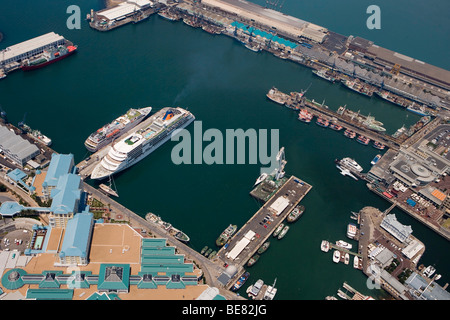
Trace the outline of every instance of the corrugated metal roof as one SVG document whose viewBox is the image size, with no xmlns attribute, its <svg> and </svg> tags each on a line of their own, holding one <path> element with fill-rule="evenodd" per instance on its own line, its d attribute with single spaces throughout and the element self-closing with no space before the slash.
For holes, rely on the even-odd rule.
<svg viewBox="0 0 450 320">
<path fill-rule="evenodd" d="M 61 248 L 60 257 L 68 256 L 73 257 L 77 257 L 86 258 L 88 250 L 90 243 L 89 244 L 90 236 L 92 231 L 93 219 L 93 214 L 89 212 L 85 212 L 81 213 L 78 213 L 71 219 L 67 222 L 65 234 L 63 243 Z"/>
</svg>

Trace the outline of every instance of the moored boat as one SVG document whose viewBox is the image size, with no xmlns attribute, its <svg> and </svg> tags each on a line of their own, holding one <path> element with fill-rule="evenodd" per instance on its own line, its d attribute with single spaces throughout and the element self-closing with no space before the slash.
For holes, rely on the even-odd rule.
<svg viewBox="0 0 450 320">
<path fill-rule="evenodd" d="M 306 208 L 302 205 L 298 205 L 291 211 L 287 217 L 287 221 L 292 223 L 299 219 L 299 218 L 303 213 L 305 209 Z"/>
<path fill-rule="evenodd" d="M 200 252 L 202 255 L 208 250 L 208 246 L 204 246 Z"/>
<path fill-rule="evenodd" d="M 347 266 L 349 263 L 350 258 L 348 253 L 345 253 L 344 260 L 344 262 Z"/>
<path fill-rule="evenodd" d="M 345 136 L 351 139 L 355 138 L 356 137 L 356 133 L 353 131 L 349 129 L 346 129 L 346 131 L 344 133 Z"/>
<path fill-rule="evenodd" d="M 268 242 L 267 240 L 257 251 L 258 254 L 262 254 L 263 253 L 269 248 L 270 244 L 269 240 Z"/>
<path fill-rule="evenodd" d="M 324 252 L 328 252 L 330 248 L 330 243 L 326 240 L 322 240 L 321 245 L 321 250 Z"/>
<path fill-rule="evenodd" d="M 316 75 L 323 79 L 324 79 L 333 83 L 336 81 L 336 78 L 335 78 L 327 73 L 327 70 L 322 69 L 320 70 L 313 70 L 312 72 Z"/>
<path fill-rule="evenodd" d="M 100 189 L 108 194 L 112 195 L 116 197 L 119 197 L 118 193 L 109 186 L 105 184 L 100 184 L 99 187 Z"/>
<path fill-rule="evenodd" d="M 190 241 L 190 237 L 185 233 L 179 230 L 175 233 L 174 237 L 178 240 L 182 242 L 188 243 Z"/>
<path fill-rule="evenodd" d="M 379 155 L 378 153 L 371 162 L 371 165 L 375 165 L 379 160 L 381 157 L 380 153 Z"/>
<path fill-rule="evenodd" d="M 313 117 L 312 113 L 311 113 L 305 109 L 301 109 L 299 113 L 298 119 L 306 123 L 310 123 Z"/>
<path fill-rule="evenodd" d="M 329 125 L 329 121 L 323 118 L 319 117 L 316 122 L 316 124 L 318 124 L 320 126 L 324 127 L 328 127 Z"/>
<path fill-rule="evenodd" d="M 279 104 L 284 105 L 287 100 L 287 99 L 289 96 L 288 95 L 281 92 L 276 88 L 274 87 L 272 87 L 266 95 L 266 97 L 270 99 L 272 101 Z"/>
<path fill-rule="evenodd" d="M 370 141 L 370 139 L 362 135 L 359 135 L 357 139 L 357 143 L 358 142 L 364 145 L 368 145 Z"/>
<path fill-rule="evenodd" d="M 334 123 L 330 123 L 329 126 L 329 128 L 333 129 L 331 130 L 339 131 L 343 129 L 343 127 L 339 125 Z"/>
<path fill-rule="evenodd" d="M 276 229 L 273 234 L 273 237 L 277 237 L 280 233 L 284 227 L 284 225 L 282 222 Z"/>
<path fill-rule="evenodd" d="M 237 225 L 234 225 L 230 224 L 221 234 L 216 240 L 216 245 L 220 247 L 224 245 L 232 236 L 236 231 L 237 229 Z"/>
<path fill-rule="evenodd" d="M 247 263 L 247 266 L 250 267 L 254 265 L 259 259 L 261 257 L 257 254 L 256 254 L 252 256 Z"/>
<path fill-rule="evenodd" d="M 213 250 L 212 248 L 208 248 L 206 252 L 204 254 L 205 257 L 208 257 Z"/>
<path fill-rule="evenodd" d="M 374 141 L 373 146 L 375 148 L 380 150 L 384 150 L 385 149 L 385 145 L 377 141 Z"/>
<path fill-rule="evenodd" d="M 355 255 L 354 258 L 353 267 L 356 269 L 360 268 L 359 267 L 359 260 L 358 256 Z"/>
<path fill-rule="evenodd" d="M 282 239 L 286 234 L 288 231 L 290 227 L 286 225 L 285 227 L 284 225 L 284 227 L 278 236 L 278 239 Z"/>
<path fill-rule="evenodd" d="M 71 45 L 59 45 L 58 47 L 54 47 L 46 49 L 43 53 L 31 59 L 25 61 L 22 66 L 22 70 L 27 71 L 38 69 L 63 59 L 71 55 L 77 51 L 77 46 Z"/>
<path fill-rule="evenodd" d="M 263 300 L 273 300 L 273 299 L 277 292 L 277 288 L 275 287 L 276 283 L 276 278 L 273 284 L 274 285 L 268 285 L 263 297 Z"/>
<path fill-rule="evenodd" d="M 350 250 L 352 247 L 352 245 L 342 240 L 340 240 L 336 242 L 336 245 L 342 248 Z"/>
<path fill-rule="evenodd" d="M 336 249 L 333 253 L 333 262 L 338 263 L 340 260 L 340 252 L 337 250 Z"/>
<path fill-rule="evenodd" d="M 244 274 L 240 277 L 239 278 L 236 282 L 232 287 L 231 289 L 232 291 L 236 291 L 240 289 L 247 280 L 249 278 L 250 274 L 249 272 L 244 272 Z"/>
<path fill-rule="evenodd" d="M 353 239 L 356 235 L 357 229 L 356 225 L 352 224 L 348 224 L 347 229 L 347 237 L 351 239 Z"/>
</svg>

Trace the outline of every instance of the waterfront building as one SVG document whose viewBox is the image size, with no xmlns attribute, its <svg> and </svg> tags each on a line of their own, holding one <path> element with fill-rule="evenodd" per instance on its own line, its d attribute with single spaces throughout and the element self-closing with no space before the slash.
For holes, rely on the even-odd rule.
<svg viewBox="0 0 450 320">
<path fill-rule="evenodd" d="M 26 173 L 19 169 L 15 169 L 7 173 L 7 178 L 11 181 L 17 186 L 29 194 L 33 194 L 35 190 L 35 187 L 31 185 L 31 186 L 27 184 L 25 180 L 28 176 Z"/>
<path fill-rule="evenodd" d="M 450 300 L 450 293 L 440 286 L 440 285 L 433 281 L 427 281 L 426 279 L 416 272 L 413 272 L 410 276 L 405 282 L 410 294 L 414 299 L 421 300 Z"/>
<path fill-rule="evenodd" d="M 154 2 L 147 0 L 129 0 L 123 2 L 116 6 L 96 12 L 95 15 L 97 20 L 105 22 L 107 24 L 109 24 L 123 20 L 128 17 L 133 16 L 136 12 L 141 10 L 145 10 L 153 6 L 154 6 Z"/>
<path fill-rule="evenodd" d="M 62 175 L 67 174 L 73 172 L 74 168 L 74 158 L 72 154 L 59 154 L 53 153 L 48 169 L 46 172 L 44 181 L 42 184 L 42 193 L 46 201 L 50 198 L 51 192 L 57 185 L 59 179 Z"/>
<path fill-rule="evenodd" d="M 406 241 L 412 233 L 412 229 L 411 226 L 406 226 L 397 221 L 397 220 L 394 214 L 388 214 L 382 221 L 380 225 L 381 227 L 387 231 L 402 243 L 406 242 Z"/>
<path fill-rule="evenodd" d="M 35 157 L 41 153 L 38 147 L 11 131 L 5 126 L 0 126 L 0 148 L 4 155 L 12 162 L 21 167 L 24 167 L 27 162 Z"/>
</svg>

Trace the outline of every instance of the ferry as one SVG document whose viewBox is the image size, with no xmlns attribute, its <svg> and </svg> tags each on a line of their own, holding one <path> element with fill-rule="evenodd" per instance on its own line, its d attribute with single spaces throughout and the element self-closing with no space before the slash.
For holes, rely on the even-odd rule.
<svg viewBox="0 0 450 320">
<path fill-rule="evenodd" d="M 240 289 L 247 280 L 249 278 L 250 274 L 249 272 L 245 272 L 236 282 L 232 287 L 231 289 L 232 291 L 236 291 Z"/>
<path fill-rule="evenodd" d="M 346 131 L 344 133 L 345 136 L 351 139 L 355 138 L 356 137 L 356 133 L 353 131 L 349 129 L 346 129 Z"/>
<path fill-rule="evenodd" d="M 279 240 L 283 238 L 286 234 L 288 231 L 290 227 L 286 225 L 279 234 L 278 237 Z"/>
<path fill-rule="evenodd" d="M 330 243 L 328 241 L 324 240 L 322 240 L 321 245 L 321 251 L 326 252 L 328 252 L 330 248 Z"/>
<path fill-rule="evenodd" d="M 216 240 L 216 245 L 220 247 L 224 245 L 232 236 L 236 231 L 237 229 L 237 225 L 234 225 L 230 224 L 221 234 Z"/>
<path fill-rule="evenodd" d="M 44 50 L 42 54 L 39 55 L 28 60 L 25 60 L 21 68 L 22 70 L 27 71 L 33 70 L 44 67 L 58 61 L 63 59 L 71 55 L 77 51 L 77 46 L 71 45 L 59 45 L 59 46 L 49 48 Z"/>
<path fill-rule="evenodd" d="M 290 212 L 286 219 L 287 221 L 291 223 L 294 222 L 299 219 L 302 215 L 305 209 L 306 208 L 302 205 L 298 205 Z"/>
<path fill-rule="evenodd" d="M 356 225 L 352 224 L 348 224 L 347 229 L 347 237 L 351 239 L 355 239 L 354 238 L 356 235 L 357 229 Z"/>
<path fill-rule="evenodd" d="M 384 150 L 385 149 L 385 145 L 379 142 L 375 141 L 374 140 L 373 147 L 380 150 Z"/>
<path fill-rule="evenodd" d="M 272 101 L 281 105 L 284 105 L 287 100 L 288 95 L 285 94 L 279 91 L 277 88 L 273 87 L 272 87 L 266 95 L 266 97 L 270 99 Z"/>
<path fill-rule="evenodd" d="M 310 123 L 313 117 L 312 113 L 309 112 L 305 109 L 301 109 L 299 113 L 298 119 L 306 123 Z"/>
<path fill-rule="evenodd" d="M 336 245 L 345 249 L 349 249 L 348 250 L 352 249 L 352 245 L 342 240 L 340 240 L 336 242 Z"/>
<path fill-rule="evenodd" d="M 371 165 L 375 165 L 379 160 L 381 157 L 380 153 L 379 155 L 378 153 L 371 162 Z"/>
<path fill-rule="evenodd" d="M 123 115 L 115 119 L 110 123 L 102 127 L 92 134 L 86 139 L 84 144 L 87 150 L 94 153 L 102 148 L 108 144 L 116 138 L 130 130 L 140 123 L 151 113 L 152 107 L 147 107 L 138 109 L 131 108 Z"/>
<path fill-rule="evenodd" d="M 343 129 L 343 127 L 339 125 L 334 123 L 330 123 L 329 126 L 332 130 L 339 131 Z"/>
<path fill-rule="evenodd" d="M 250 267 L 254 265 L 259 259 L 261 257 L 257 254 L 256 254 L 252 256 L 247 263 L 247 266 Z"/>
<path fill-rule="evenodd" d="M 337 250 L 335 250 L 333 254 L 333 262 L 338 263 L 339 263 L 340 259 L 340 252 Z"/>
<path fill-rule="evenodd" d="M 339 161 L 340 160 L 336 160 L 338 164 L 339 164 L 352 170 L 352 171 L 361 172 L 363 171 L 363 169 L 355 160 L 348 157 L 346 157 Z"/>
<path fill-rule="evenodd" d="M 328 127 L 329 125 L 329 121 L 325 119 L 319 117 L 316 122 L 316 124 L 318 124 L 320 126 L 324 127 Z"/>
<path fill-rule="evenodd" d="M 364 145 L 368 145 L 370 141 L 370 139 L 362 135 L 360 135 L 359 137 L 358 135 L 357 142 L 358 142 Z"/>
<path fill-rule="evenodd" d="M 194 115 L 188 111 L 178 107 L 176 108 L 165 108 L 157 112 L 151 122 L 144 127 L 128 135 L 116 143 L 114 143 L 108 152 L 97 165 L 91 174 L 91 179 L 102 179 L 122 171 L 130 167 L 143 159 L 170 139 L 173 133 L 178 129 L 182 129 L 186 127 L 195 120 Z"/>
<path fill-rule="evenodd" d="M 323 79 L 324 79 L 333 83 L 336 81 L 336 78 L 332 77 L 331 75 L 327 74 L 327 71 L 323 69 L 319 70 L 315 70 L 311 71 L 316 75 Z"/>
<path fill-rule="evenodd" d="M 273 237 L 277 237 L 283 229 L 284 228 L 284 224 L 282 222 L 276 229 L 273 234 Z"/>
</svg>

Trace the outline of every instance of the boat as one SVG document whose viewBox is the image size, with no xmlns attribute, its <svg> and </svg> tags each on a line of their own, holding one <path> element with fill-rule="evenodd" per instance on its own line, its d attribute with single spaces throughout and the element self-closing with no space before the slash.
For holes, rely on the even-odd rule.
<svg viewBox="0 0 450 320">
<path fill-rule="evenodd" d="M 328 252 L 330 248 L 330 243 L 326 240 L 322 240 L 321 245 L 321 250 L 324 252 Z"/>
<path fill-rule="evenodd" d="M 40 142 L 47 146 L 49 146 L 52 144 L 52 140 L 48 137 L 40 132 L 39 130 L 33 129 L 29 126 L 23 121 L 21 121 L 18 126 L 22 131 L 35 140 Z"/>
<path fill-rule="evenodd" d="M 115 119 L 110 123 L 104 126 L 93 133 L 86 139 L 84 144 L 88 151 L 94 153 L 102 148 L 108 144 L 116 138 L 120 136 L 128 131 L 133 128 L 143 120 L 151 113 L 152 107 L 147 107 L 138 109 L 131 108 L 123 115 Z"/>
<path fill-rule="evenodd" d="M 385 149 L 385 145 L 379 142 L 375 141 L 374 140 L 373 147 L 379 150 L 383 150 Z"/>
<path fill-rule="evenodd" d="M 272 285 L 268 285 L 263 297 L 263 300 L 273 300 L 277 292 L 277 288 L 275 287 L 277 278 Z"/>
<path fill-rule="evenodd" d="M 350 250 L 351 248 L 352 250 L 352 245 L 342 240 L 340 240 L 336 242 L 336 245 L 342 248 Z"/>
<path fill-rule="evenodd" d="M 290 227 L 286 225 L 279 234 L 278 237 L 278 239 L 282 239 L 286 234 L 288 231 Z"/>
<path fill-rule="evenodd" d="M 266 97 L 270 99 L 272 101 L 281 105 L 284 105 L 287 100 L 289 97 L 288 95 L 281 92 L 276 88 L 274 87 L 272 87 L 266 95 Z"/>
<path fill-rule="evenodd" d="M 248 49 L 254 52 L 260 52 L 262 50 L 261 46 L 257 45 L 253 45 L 249 43 L 247 43 L 246 42 L 245 47 Z"/>
<path fill-rule="evenodd" d="M 359 260 L 358 256 L 355 255 L 354 257 L 353 266 L 355 269 L 359 269 Z"/>
<path fill-rule="evenodd" d="M 329 126 L 329 128 L 333 129 L 331 130 L 339 131 L 343 129 L 343 127 L 339 125 L 334 123 L 330 123 Z"/>
<path fill-rule="evenodd" d="M 298 205 L 290 212 L 286 219 L 287 219 L 287 221 L 291 223 L 294 222 L 299 219 L 299 218 L 303 213 L 305 209 L 306 208 L 302 205 Z"/>
<path fill-rule="evenodd" d="M 397 130 L 393 135 L 392 133 L 392 137 L 397 138 L 406 133 L 407 129 L 404 125 L 402 127 Z"/>
<path fill-rule="evenodd" d="M 414 113 L 419 115 L 422 116 L 429 116 L 429 114 L 430 113 L 426 112 L 425 106 L 419 107 L 414 104 L 412 105 L 407 107 L 407 110 Z"/>
<path fill-rule="evenodd" d="M 348 157 L 346 157 L 341 160 L 336 160 L 338 164 L 342 167 L 350 169 L 351 171 L 362 172 L 363 170 L 363 169 L 355 160 Z"/>
<path fill-rule="evenodd" d="M 320 126 L 324 127 L 328 127 L 329 125 L 329 121 L 320 117 L 319 117 L 316 122 L 316 124 L 318 124 Z"/>
<path fill-rule="evenodd" d="M 356 133 L 353 131 L 349 129 L 346 129 L 346 131 L 344 133 L 345 136 L 351 139 L 355 138 L 356 137 Z"/>
<path fill-rule="evenodd" d="M 326 69 L 322 69 L 320 70 L 313 70 L 312 72 L 316 75 L 323 79 L 324 79 L 333 83 L 336 81 L 336 78 L 332 77 L 331 75 L 327 74 Z"/>
<path fill-rule="evenodd" d="M 208 250 L 208 246 L 204 246 L 200 252 L 202 255 Z"/>
<path fill-rule="evenodd" d="M 435 273 L 436 269 L 432 266 L 431 265 L 429 266 L 424 270 L 423 274 L 428 277 L 431 278 L 434 273 Z"/>
<path fill-rule="evenodd" d="M 433 279 L 435 280 L 439 280 L 441 278 L 441 274 L 436 274 L 435 278 Z"/>
<path fill-rule="evenodd" d="M 349 263 L 350 258 L 348 253 L 345 253 L 344 260 L 344 262 L 347 266 Z"/>
<path fill-rule="evenodd" d="M 102 190 L 108 194 L 112 195 L 116 197 L 120 197 L 119 196 L 116 189 L 114 188 L 113 190 L 112 184 L 113 182 L 112 177 L 109 177 L 109 185 L 104 184 L 100 184 L 99 187 Z"/>
<path fill-rule="evenodd" d="M 179 230 L 175 233 L 174 237 L 178 240 L 182 242 L 187 243 L 190 241 L 190 237 L 186 234 L 183 232 Z"/>
<path fill-rule="evenodd" d="M 252 296 L 254 299 L 259 294 L 264 284 L 264 281 L 262 279 L 258 279 L 254 285 L 252 285 L 250 290 L 249 291 L 249 296 Z"/>
<path fill-rule="evenodd" d="M 357 229 L 356 225 L 352 224 L 348 224 L 347 229 L 347 237 L 351 239 L 355 239 L 354 238 L 356 235 Z"/>
<path fill-rule="evenodd" d="M 363 84 L 358 81 L 354 80 L 343 80 L 342 83 L 348 88 L 354 91 L 364 95 L 370 97 L 373 95 L 373 91 L 368 90 L 367 86 Z"/>
<path fill-rule="evenodd" d="M 183 17 L 183 22 L 187 25 L 188 25 L 194 28 L 198 28 L 202 25 L 197 21 L 196 17 L 185 17 L 184 19 Z"/>
<path fill-rule="evenodd" d="M 373 116 L 367 116 L 365 120 L 362 123 L 364 126 L 372 130 L 380 132 L 384 132 L 387 130 L 383 127 L 383 123 L 380 122 L 376 120 L 375 119 Z"/>
<path fill-rule="evenodd" d="M 349 169 L 343 168 L 338 165 L 335 166 L 340 170 L 341 175 L 346 176 L 348 176 L 352 178 L 357 181 L 358 181 L 358 178 L 351 173 Z"/>
<path fill-rule="evenodd" d="M 268 242 L 267 240 L 257 251 L 258 254 L 262 254 L 263 253 L 269 248 L 270 244 L 269 240 Z"/>
<path fill-rule="evenodd" d="M 237 225 L 234 225 L 230 224 L 221 234 L 216 240 L 216 245 L 220 247 L 224 245 L 232 236 L 236 231 L 237 229 Z"/>
<path fill-rule="evenodd" d="M 180 20 L 180 17 L 177 15 L 170 12 L 168 8 L 167 10 L 160 10 L 158 13 L 158 15 L 170 21 L 176 21 Z"/>
<path fill-rule="evenodd" d="M 333 262 L 338 263 L 340 260 L 340 252 L 337 250 L 335 250 L 333 254 Z"/>
<path fill-rule="evenodd" d="M 44 50 L 43 53 L 32 58 L 24 61 L 22 65 L 21 69 L 25 71 L 29 71 L 44 67 L 51 64 L 63 59 L 71 55 L 77 51 L 77 46 L 70 44 L 63 44 L 65 45 L 60 45 L 56 47 L 51 47 Z"/>
<path fill-rule="evenodd" d="M 215 251 L 214 249 L 209 255 L 209 257 L 208 257 L 210 260 L 214 258 L 217 253 L 216 249 Z"/>
<path fill-rule="evenodd" d="M 379 155 L 378 153 L 371 162 L 371 165 L 375 165 L 379 160 L 381 157 L 380 153 Z"/>
<path fill-rule="evenodd" d="M 282 222 L 276 229 L 273 234 L 273 237 L 277 237 L 284 227 L 284 225 Z"/>
<path fill-rule="evenodd" d="M 396 105 L 400 106 L 404 108 L 409 107 L 407 106 L 411 105 L 411 101 L 408 100 L 404 98 L 394 95 L 388 91 L 381 90 L 383 91 L 376 91 L 375 94 L 376 94 L 381 98 Z"/>
<path fill-rule="evenodd" d="M 250 267 L 254 265 L 259 259 L 261 257 L 257 254 L 256 254 L 252 256 L 247 263 L 247 266 Z"/>
<path fill-rule="evenodd" d="M 208 257 L 213 250 L 212 248 L 208 248 L 206 252 L 204 254 L 205 257 Z"/>
<path fill-rule="evenodd" d="M 359 135 L 357 139 L 357 143 L 358 142 L 364 145 L 368 145 L 370 141 L 370 139 L 362 135 Z"/>
<path fill-rule="evenodd" d="M 236 282 L 232 287 L 231 289 L 232 291 L 236 291 L 240 289 L 245 283 L 249 277 L 250 275 L 250 273 L 248 272 L 244 272 L 244 274 L 240 277 L 239 278 Z"/>
<path fill-rule="evenodd" d="M 305 109 L 301 109 L 299 113 L 298 119 L 306 123 L 310 123 L 313 117 L 312 113 L 311 113 Z"/>
<path fill-rule="evenodd" d="M 260 183 L 265 180 L 268 176 L 268 174 L 266 173 L 262 173 L 258 178 L 255 183 L 254 186 L 258 185 Z"/>
<path fill-rule="evenodd" d="M 91 173 L 91 179 L 102 179 L 122 171 L 134 165 L 146 157 L 166 142 L 171 139 L 173 133 L 188 126 L 195 118 L 190 112 L 178 107 L 176 108 L 164 108 L 151 117 L 151 121 L 142 128 L 128 135 L 116 143 L 113 144 L 108 152 L 96 166 Z"/>
</svg>

